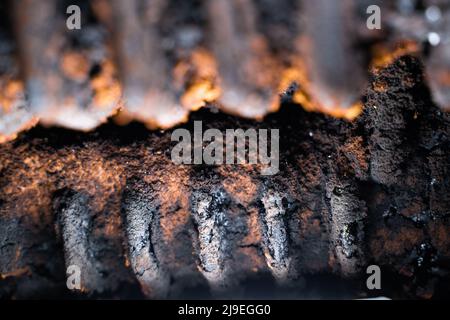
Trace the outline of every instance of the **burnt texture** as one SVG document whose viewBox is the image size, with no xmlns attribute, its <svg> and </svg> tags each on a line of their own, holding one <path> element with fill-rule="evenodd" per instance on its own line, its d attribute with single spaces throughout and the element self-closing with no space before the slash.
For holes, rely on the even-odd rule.
<svg viewBox="0 0 450 320">
<path fill-rule="evenodd" d="M 225 113 L 258 120 L 279 108 L 279 95 L 296 82 L 298 88 L 292 99 L 309 110 L 322 111 L 340 118 L 353 119 L 361 112 L 361 96 L 368 83 L 368 67 L 391 60 L 391 52 L 400 42 L 407 41 L 411 44 L 402 53 L 417 52 L 424 61 L 427 79 L 434 102 L 443 110 L 450 109 L 450 27 L 450 9 L 448 0 L 394 1 L 334 0 L 215 0 L 133 0 L 127 1 L 105 0 L 16 0 L 0 4 L 0 143 L 15 139 L 18 133 L 29 129 L 37 124 L 62 127 L 74 130 L 91 131 L 111 119 L 122 125 L 137 120 L 152 129 L 167 129 L 188 121 L 189 114 L 212 102 Z M 377 4 L 383 9 L 381 30 L 367 28 L 368 7 Z M 76 26 L 74 15 L 80 13 L 80 27 Z"/>
<path fill-rule="evenodd" d="M 203 120 L 203 128 L 232 129 L 263 128 L 280 130 L 280 172 L 272 176 L 261 176 L 259 165 L 176 165 L 171 160 L 171 131 L 150 131 L 135 122 L 121 128 L 109 122 L 90 134 L 37 127 L 0 146 L 0 297 L 5 298 L 31 298 L 54 297 L 81 298 L 191 298 L 199 297 L 308 298 L 353 298 L 384 295 L 393 298 L 448 298 L 450 285 L 450 212 L 449 173 L 450 163 L 449 116 L 434 105 L 424 81 L 422 64 L 418 58 L 409 55 L 400 57 L 384 68 L 374 70 L 365 96 L 363 113 L 353 123 L 320 114 L 307 112 L 291 102 L 292 90 L 284 94 L 282 108 L 259 122 L 222 114 L 212 105 L 191 114 L 188 122 L 181 127 L 193 130 L 195 120 Z M 82 270 L 82 290 L 72 292 L 66 289 L 66 267 L 78 263 Z M 382 290 L 374 292 L 366 289 L 366 267 L 372 264 L 380 265 L 382 272 Z"/>
<path fill-rule="evenodd" d="M 78 2 L 81 18 L 84 23 L 83 28 L 71 30 L 67 27 L 64 13 L 71 4 L 70 1 L 56 1 L 52 0 L 44 2 L 31 0 L 11 1 L 9 12 L 14 23 L 10 28 L 14 30 L 17 53 L 21 74 L 26 91 L 28 111 L 40 117 L 41 124 L 56 125 L 78 130 L 89 130 L 94 128 L 116 112 L 121 94 L 121 89 L 117 77 L 116 68 L 112 60 L 113 56 L 106 32 L 105 27 L 100 25 L 88 3 L 82 1 Z"/>
</svg>

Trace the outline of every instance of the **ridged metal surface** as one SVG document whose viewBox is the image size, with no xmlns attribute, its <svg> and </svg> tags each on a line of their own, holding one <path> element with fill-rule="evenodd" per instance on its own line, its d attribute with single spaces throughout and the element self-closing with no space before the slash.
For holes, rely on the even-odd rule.
<svg viewBox="0 0 450 320">
<path fill-rule="evenodd" d="M 261 176 L 259 166 L 239 166 L 177 165 L 170 160 L 170 132 L 149 131 L 136 124 L 121 128 L 110 124 L 88 135 L 62 130 L 36 128 L 17 140 L 0 146 L 0 275 L 0 292 L 7 297 L 42 297 L 43 293 L 69 295 L 65 285 L 66 268 L 77 264 L 82 270 L 82 290 L 74 297 L 145 297 L 149 298 L 204 297 L 361 297 L 370 293 L 365 286 L 367 265 L 377 264 L 383 269 L 383 294 L 392 297 L 442 297 L 447 295 L 449 250 L 449 117 L 430 103 L 418 60 L 406 55 L 373 76 L 375 81 L 388 81 L 388 91 L 380 90 L 375 84 L 368 92 L 364 114 L 355 122 L 351 123 L 304 111 L 297 106 L 287 105 L 279 112 L 258 123 L 204 110 L 193 114 L 185 128 L 193 131 L 195 120 L 204 120 L 204 128 L 280 128 L 280 172 L 273 176 Z M 416 79 L 406 87 L 399 81 L 406 78 Z M 415 127 L 417 135 L 406 134 Z"/>
<path fill-rule="evenodd" d="M 37 127 L 0 147 L 0 296 L 14 298 L 51 296 L 168 298 L 208 296 L 219 297 L 319 297 L 327 295 L 319 289 L 328 282 L 344 288 L 344 297 L 365 295 L 365 268 L 370 264 L 379 264 L 395 284 L 385 292 L 402 297 L 446 296 L 449 286 L 449 119 L 430 98 L 421 60 L 404 53 L 421 52 L 417 47 L 387 55 L 368 78 L 362 115 L 351 123 L 304 111 L 292 104 L 259 122 L 203 110 L 192 112 L 210 102 L 229 113 L 256 120 L 279 107 L 278 93 L 285 102 L 307 103 L 313 101 L 319 87 L 328 92 L 339 90 L 340 97 L 356 97 L 364 82 L 335 82 L 335 70 L 364 72 L 367 67 L 355 62 L 350 43 L 314 39 L 306 60 L 294 45 L 296 36 L 314 37 L 314 27 L 301 34 L 297 29 L 298 16 L 316 9 L 295 1 L 169 1 L 81 1 L 83 30 L 70 32 L 65 28 L 64 2 L 20 0 L 11 7 L 1 6 L 2 16 L 11 18 L 1 22 L 0 121 L 0 142 L 14 139 L 17 132 L 40 123 L 86 131 L 93 130 L 120 110 L 116 120 L 123 125 L 135 118 L 151 128 L 167 128 L 184 121 L 192 132 L 194 119 L 205 121 L 205 128 L 279 128 L 281 133 L 280 174 L 262 178 L 258 166 L 231 166 L 175 165 L 170 158 L 170 131 L 150 131 L 133 123 L 122 128 L 109 124 L 87 134 Z M 426 72 L 435 81 L 433 68 L 447 70 L 447 41 L 425 58 Z M 73 264 L 82 268 L 82 292 L 69 293 L 65 285 L 66 269 Z M 345 1 L 340 15 L 321 30 L 323 37 L 344 19 L 350 2 Z M 316 54 L 325 47 L 338 53 L 340 70 L 320 63 L 331 62 L 327 54 Z M 446 82 L 431 86 L 434 100 L 446 108 L 439 94 L 447 89 Z M 319 66 L 316 77 L 295 73 Z M 445 1 L 437 3 L 447 15 L 448 5 Z M 400 27 L 392 27 L 394 36 L 402 33 Z M 341 30 L 334 39 L 347 39 Z M 327 7 L 327 0 L 315 5 Z M 190 8 L 200 15 L 190 16 Z M 399 9 L 391 9 L 397 19 Z"/>
<path fill-rule="evenodd" d="M 295 100 L 310 109 L 322 110 L 341 117 L 354 118 L 360 111 L 362 94 L 367 84 L 367 70 L 374 61 L 389 61 L 390 52 L 379 53 L 403 40 L 411 40 L 415 45 L 408 48 L 423 57 L 434 99 L 444 109 L 448 108 L 449 41 L 448 37 L 449 2 L 424 1 L 425 9 L 405 9 L 402 1 L 382 5 L 383 30 L 367 30 L 367 3 L 355 1 L 255 1 L 245 0 L 219 1 L 136 0 L 127 2 L 102 0 L 62 1 L 21 0 L 6 2 L 1 7 L 2 23 L 0 27 L 2 65 L 0 71 L 0 141 L 12 140 L 17 133 L 34 126 L 37 122 L 85 131 L 92 130 L 114 115 L 121 124 L 136 119 L 153 128 L 167 128 L 186 121 L 189 113 L 212 101 L 227 112 L 244 117 L 258 119 L 279 108 L 279 95 L 297 83 Z M 67 7 L 74 4 L 81 7 L 81 30 L 69 30 L 66 25 Z M 422 45 L 430 36 L 441 40 L 437 46 Z M 439 11 L 439 18 L 430 18 L 429 8 Z"/>
</svg>

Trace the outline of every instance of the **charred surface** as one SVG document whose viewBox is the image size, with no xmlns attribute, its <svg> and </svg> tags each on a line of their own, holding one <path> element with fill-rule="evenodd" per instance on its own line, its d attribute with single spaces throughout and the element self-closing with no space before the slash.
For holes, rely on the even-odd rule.
<svg viewBox="0 0 450 320">
<path fill-rule="evenodd" d="M 386 285 L 380 294 L 392 297 L 434 298 L 449 297 L 450 201 L 448 171 L 450 167 L 449 115 L 440 111 L 431 101 L 419 60 L 410 56 L 403 56 L 373 74 L 371 85 L 366 92 L 364 113 L 355 121 L 349 122 L 306 111 L 290 102 L 290 95 L 285 95 L 282 109 L 259 122 L 245 120 L 220 113 L 212 106 L 193 113 L 184 128 L 193 131 L 194 120 L 202 120 L 205 128 L 276 128 L 280 130 L 280 172 L 272 176 L 261 176 L 258 166 L 237 166 L 175 165 L 171 160 L 171 131 L 148 131 L 143 125 L 132 123 L 124 128 L 108 123 L 90 134 L 37 127 L 0 147 L 0 292 L 2 297 L 30 297 L 65 294 L 74 297 L 226 297 L 232 292 L 234 297 L 320 297 L 355 298 L 373 294 L 365 290 L 366 266 L 378 264 L 386 277 Z M 75 295 L 65 290 L 65 266 L 76 260 L 89 268 L 86 276 L 90 278 L 83 292 Z"/>
</svg>

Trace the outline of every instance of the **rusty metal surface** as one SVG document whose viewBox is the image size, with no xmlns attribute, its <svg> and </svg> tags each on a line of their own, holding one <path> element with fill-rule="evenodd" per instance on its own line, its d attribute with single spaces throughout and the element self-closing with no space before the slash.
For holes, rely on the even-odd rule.
<svg viewBox="0 0 450 320">
<path fill-rule="evenodd" d="M 293 99 L 308 110 L 318 110 L 351 120 L 361 112 L 361 98 L 367 86 L 367 69 L 378 61 L 388 61 L 392 53 L 385 48 L 394 48 L 400 39 L 415 42 L 415 53 L 425 61 L 428 81 L 435 102 L 444 110 L 448 109 L 449 76 L 448 1 L 425 1 L 422 6 L 416 1 L 398 1 L 381 4 L 383 22 L 381 30 L 368 30 L 365 25 L 367 1 L 302 1 L 298 0 L 264 1 L 237 0 L 229 1 L 161 1 L 139 0 L 132 1 L 80 0 L 82 29 L 70 31 L 65 24 L 68 14 L 64 11 L 70 3 L 66 1 L 44 1 L 22 0 L 3 3 L 1 7 L 2 22 L 0 28 L 2 47 L 0 126 L 0 141 L 12 140 L 20 132 L 40 122 L 45 125 L 53 125 L 85 131 L 92 130 L 113 116 L 118 123 L 125 124 L 132 120 L 139 120 L 151 128 L 167 128 L 186 121 L 189 113 L 213 102 L 223 111 L 248 118 L 258 119 L 279 108 L 279 95 L 288 90 L 297 90 Z"/>
<path fill-rule="evenodd" d="M 205 128 L 280 128 L 280 173 L 273 176 L 261 176 L 257 166 L 238 166 L 176 165 L 170 159 L 171 131 L 150 131 L 136 123 L 124 127 L 108 124 L 91 133 L 76 133 L 67 130 L 35 128 L 13 141 L 0 145 L 0 296 L 10 298 L 43 297 L 43 291 L 49 296 L 86 298 L 90 297 L 153 298 L 231 297 L 296 298 L 354 298 L 366 296 L 366 267 L 370 264 L 379 265 L 383 271 L 383 295 L 393 298 L 448 298 L 450 253 L 449 140 L 450 117 L 432 104 L 426 88 L 420 61 L 406 54 L 374 73 L 366 96 L 363 114 L 354 123 L 307 111 L 287 102 L 280 111 L 258 122 L 202 109 L 192 114 L 185 127 L 192 132 L 195 120 L 203 120 Z M 84 271 L 82 292 L 70 293 L 65 286 L 65 269 L 72 264 L 80 264 Z"/>
<path fill-rule="evenodd" d="M 60 13 L 65 12 L 64 3 L 59 1 L 41 1 L 26 0 L 12 2 L 13 19 L 17 42 L 20 67 L 27 92 L 29 111 L 38 117 L 43 124 L 61 126 L 85 131 L 93 129 L 117 111 L 121 92 L 111 54 L 102 28 L 89 23 L 89 7 L 85 7 L 81 18 L 85 23 L 84 27 L 79 30 L 69 30 L 66 26 L 65 16 Z"/>
<path fill-rule="evenodd" d="M 305 38 L 300 47 L 305 64 L 306 72 L 310 81 L 308 89 L 313 101 L 327 109 L 340 108 L 349 108 L 360 101 L 361 95 L 366 86 L 367 70 L 361 50 L 356 50 L 359 29 L 354 21 L 357 20 L 356 7 L 357 2 L 351 0 L 339 1 L 321 0 L 317 1 L 303 1 L 302 5 L 303 25 L 305 29 Z"/>
<path fill-rule="evenodd" d="M 20 0 L 0 3 L 0 245 L 0 298 L 68 297 L 73 298 L 160 298 L 225 297 L 354 298 L 367 296 L 365 267 L 370 264 L 380 265 L 390 284 L 382 293 L 393 298 L 448 298 L 450 285 L 449 115 L 443 111 L 450 107 L 449 1 L 443 0 L 381 2 L 384 29 L 370 33 L 365 26 L 367 1 L 233 0 L 131 0 L 78 0 L 82 13 L 82 30 L 68 30 L 65 24 L 67 1 Z M 194 120 L 202 120 L 209 128 L 279 128 L 281 133 L 280 174 L 261 177 L 258 166 L 231 166 L 175 165 L 170 158 L 170 136 L 174 125 L 193 130 Z M 83 269 L 82 292 L 69 292 L 66 287 L 66 267 L 79 264 Z"/>
</svg>

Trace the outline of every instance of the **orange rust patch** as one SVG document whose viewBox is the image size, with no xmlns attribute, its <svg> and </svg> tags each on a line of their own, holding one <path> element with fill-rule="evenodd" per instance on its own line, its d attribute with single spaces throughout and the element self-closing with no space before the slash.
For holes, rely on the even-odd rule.
<svg viewBox="0 0 450 320">
<path fill-rule="evenodd" d="M 407 207 L 401 210 L 400 213 L 402 215 L 406 217 L 412 217 L 416 215 L 426 209 L 425 206 L 425 204 L 420 200 L 422 199 L 416 199 L 416 201 L 412 200 L 411 204 Z"/>
<path fill-rule="evenodd" d="M 388 88 L 388 84 L 383 81 L 377 80 L 373 83 L 373 88 L 375 92 L 382 93 L 387 92 Z"/>
<path fill-rule="evenodd" d="M 350 138 L 345 145 L 338 149 L 343 152 L 350 163 L 350 165 L 353 169 L 356 175 L 361 178 L 365 176 L 369 169 L 369 162 L 368 157 L 366 153 L 366 149 L 363 144 L 363 138 L 359 136 L 358 137 Z"/>
<path fill-rule="evenodd" d="M 105 60 L 101 66 L 101 72 L 97 75 L 91 80 L 91 85 L 94 92 L 94 106 L 101 109 L 103 108 L 107 108 L 114 104 L 117 104 L 117 108 L 120 106 L 119 101 L 122 94 L 122 90 L 121 86 L 118 81 L 115 68 L 113 63 L 109 60 Z"/>
<path fill-rule="evenodd" d="M 336 105 L 332 106 L 323 106 L 313 99 L 310 93 L 310 82 L 307 76 L 306 69 L 303 62 L 297 58 L 293 58 L 291 67 L 285 69 L 282 73 L 279 89 L 285 90 L 293 83 L 297 83 L 299 86 L 293 97 L 293 102 L 300 104 L 307 112 L 319 112 L 338 118 L 346 119 L 350 121 L 358 117 L 362 111 L 362 102 L 356 102 L 351 106 L 347 108 Z"/>
<path fill-rule="evenodd" d="M 50 223 L 52 213 L 49 209 L 51 201 L 49 193 L 54 186 L 49 182 L 44 182 L 49 179 L 45 170 L 46 154 L 36 155 L 32 155 L 26 147 L 22 147 L 19 152 L 24 156 L 25 160 L 21 161 L 12 162 L 5 164 L 10 169 L 17 168 L 20 173 L 13 176 L 9 176 L 9 182 L 3 190 L 3 196 L 8 199 L 17 199 L 15 202 L 18 207 L 14 208 L 5 212 L 14 216 L 23 216 L 31 222 L 37 225 L 47 222 Z M 47 210 L 42 210 L 42 208 L 47 208 Z"/>
<path fill-rule="evenodd" d="M 188 109 L 194 111 L 199 109 L 205 105 L 206 103 L 211 102 L 217 99 L 221 95 L 221 90 L 214 85 L 214 84 L 210 82 L 205 80 L 206 81 L 199 81 L 189 87 L 185 93 L 181 98 L 181 104 Z"/>
<path fill-rule="evenodd" d="M 133 115 L 128 112 L 125 108 L 123 102 L 124 101 L 119 101 L 119 106 L 117 110 L 117 112 L 112 118 L 115 123 L 120 126 L 125 126 L 132 122 L 133 120 Z"/>
<path fill-rule="evenodd" d="M 0 280 L 2 280 L 6 279 L 10 277 L 17 278 L 24 276 L 32 275 L 31 274 L 31 270 L 27 267 L 23 268 L 20 268 L 16 269 L 13 271 L 5 273 L 0 273 Z"/>
<path fill-rule="evenodd" d="M 448 86 L 450 87 L 450 71 L 448 70 L 443 69 L 438 73 L 437 77 L 437 81 L 443 85 Z"/>
<path fill-rule="evenodd" d="M 372 72 L 377 73 L 382 69 L 386 67 L 400 57 L 404 55 L 416 55 L 419 51 L 419 45 L 414 41 L 405 40 L 396 44 L 395 48 L 384 46 L 375 46 L 373 50 L 373 54 L 374 58 L 371 64 Z"/>
<path fill-rule="evenodd" d="M 333 250 L 329 253 L 328 265 L 331 270 L 335 270 L 335 269 L 338 265 L 336 258 L 334 254 L 335 254 Z"/>
<path fill-rule="evenodd" d="M 40 120 L 36 117 L 32 117 L 29 121 L 27 121 L 22 125 L 18 128 L 17 133 L 12 134 L 8 135 L 1 135 L 0 133 L 0 144 L 10 141 L 11 141 L 17 138 L 19 132 L 26 131 L 30 129 L 36 125 L 39 121 Z"/>
<path fill-rule="evenodd" d="M 24 110 L 18 109 L 25 103 L 24 86 L 22 81 L 6 77 L 4 78 L 0 78 L 0 127 L 4 127 L 3 132 L 0 132 L 0 144 L 15 139 L 19 132 L 29 129 L 37 124 L 39 118 L 32 116 L 32 114 Z"/>
</svg>

